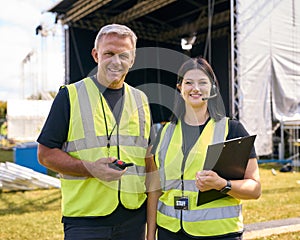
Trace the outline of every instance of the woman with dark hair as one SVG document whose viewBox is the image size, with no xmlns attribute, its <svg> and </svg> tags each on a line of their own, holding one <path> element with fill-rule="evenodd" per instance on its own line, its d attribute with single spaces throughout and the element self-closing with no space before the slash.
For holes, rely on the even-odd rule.
<svg viewBox="0 0 300 240">
<path fill-rule="evenodd" d="M 232 120 L 226 117 L 224 105 L 219 91 L 216 77 L 211 67 L 204 58 L 194 58 L 187 61 L 179 68 L 177 87 L 180 93 L 175 96 L 175 105 L 171 121 L 164 126 L 158 136 L 157 141 L 152 151 L 155 155 L 156 163 L 159 169 L 162 193 L 157 202 L 153 201 L 150 205 L 154 206 L 152 212 L 148 211 L 148 224 L 156 220 L 158 227 L 158 240 L 213 239 L 242 239 L 243 232 L 242 199 L 258 199 L 261 194 L 261 186 L 255 149 L 253 148 L 250 154 L 248 163 L 243 180 L 224 179 L 212 170 L 203 170 L 207 147 L 214 142 L 219 142 L 239 137 L 250 136 L 242 124 L 236 120 Z M 225 194 L 222 198 L 197 206 L 198 191 L 204 192 L 213 189 Z M 148 240 L 154 239 L 155 233 L 148 233 Z"/>
<path fill-rule="evenodd" d="M 177 87 L 180 92 L 182 91 L 180 89 L 184 79 L 184 75 L 191 70 L 195 70 L 196 72 L 201 71 L 205 74 L 211 84 L 210 95 L 202 100 L 207 102 L 207 109 L 209 113 L 210 117 L 218 121 L 223 118 L 226 114 L 225 109 L 222 98 L 219 92 L 217 79 L 211 67 L 204 58 L 197 58 L 193 59 L 190 59 L 184 63 L 181 67 L 178 72 L 178 76 Z M 176 97 L 174 111 L 171 117 L 171 121 L 176 123 L 179 117 L 180 118 L 185 114 L 186 110 L 185 99 L 180 95 L 176 94 L 175 97 Z M 211 101 L 207 101 L 208 99 Z"/>
</svg>

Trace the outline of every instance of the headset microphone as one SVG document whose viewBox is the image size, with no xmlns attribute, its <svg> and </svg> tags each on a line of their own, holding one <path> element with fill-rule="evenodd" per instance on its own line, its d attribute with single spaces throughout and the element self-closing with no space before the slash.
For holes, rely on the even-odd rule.
<svg viewBox="0 0 300 240">
<path fill-rule="evenodd" d="M 202 100 L 205 101 L 213 98 L 217 96 L 217 93 L 214 94 L 208 97 L 203 97 Z"/>
<path fill-rule="evenodd" d="M 212 95 L 208 97 L 203 97 L 202 100 L 205 101 L 216 97 L 217 95 L 217 90 L 215 85 L 213 85 L 213 89 L 215 93 Z"/>
</svg>

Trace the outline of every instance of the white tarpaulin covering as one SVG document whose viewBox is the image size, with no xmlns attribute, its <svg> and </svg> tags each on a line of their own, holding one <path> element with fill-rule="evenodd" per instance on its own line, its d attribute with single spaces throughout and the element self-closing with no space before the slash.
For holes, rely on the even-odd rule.
<svg viewBox="0 0 300 240">
<path fill-rule="evenodd" d="M 237 40 L 238 52 L 237 57 L 238 65 L 239 97 L 239 116 L 240 120 L 245 126 L 249 133 L 258 135 L 255 143 L 256 151 L 259 156 L 272 154 L 272 120 L 285 121 L 296 120 L 300 120 L 300 1 L 292 0 L 270 0 L 252 1 L 239 0 L 237 4 Z"/>
<path fill-rule="evenodd" d="M 13 163 L 9 162 L 4 163 L 0 162 L 0 191 L 8 191 L 29 190 L 40 189 L 47 188 L 45 189 L 52 188 L 60 188 L 60 179 L 40 173 L 33 170 L 29 168 Z"/>
<path fill-rule="evenodd" d="M 8 138 L 20 141 L 36 141 L 37 138 L 42 128 L 50 110 L 53 100 L 7 100 L 7 111 L 8 133 Z"/>
</svg>

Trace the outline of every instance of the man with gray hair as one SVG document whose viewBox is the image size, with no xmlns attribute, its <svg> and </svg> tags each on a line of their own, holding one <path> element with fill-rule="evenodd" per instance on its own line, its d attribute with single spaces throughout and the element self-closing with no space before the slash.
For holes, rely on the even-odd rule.
<svg viewBox="0 0 300 240">
<path fill-rule="evenodd" d="M 85 78 L 80 81 L 62 87 L 56 97 L 51 108 L 49 115 L 38 139 L 38 154 L 39 162 L 48 168 L 59 173 L 61 177 L 62 209 L 65 239 L 70 240 L 99 239 L 126 240 L 130 239 L 139 240 L 145 239 L 146 208 L 147 193 L 145 172 L 155 168 L 153 158 L 146 157 L 151 133 L 151 117 L 149 105 L 146 95 L 142 92 L 125 83 L 126 75 L 134 63 L 137 38 L 133 31 L 124 25 L 111 24 L 101 28 L 95 40 L 92 56 L 97 64 L 97 73 L 93 76 Z"/>
</svg>

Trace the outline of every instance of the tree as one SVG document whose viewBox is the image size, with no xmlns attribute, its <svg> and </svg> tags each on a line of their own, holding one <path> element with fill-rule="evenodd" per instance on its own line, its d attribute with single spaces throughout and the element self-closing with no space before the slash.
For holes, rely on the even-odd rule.
<svg viewBox="0 0 300 240">
<path fill-rule="evenodd" d="M 7 111 L 7 102 L 1 101 L 0 102 L 0 120 L 3 119 L 7 118 L 6 117 Z"/>
</svg>

